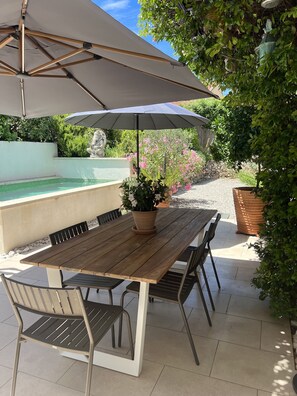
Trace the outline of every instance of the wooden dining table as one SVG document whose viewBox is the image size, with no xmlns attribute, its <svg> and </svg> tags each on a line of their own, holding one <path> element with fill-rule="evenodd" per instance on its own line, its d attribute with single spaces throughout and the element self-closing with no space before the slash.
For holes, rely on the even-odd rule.
<svg viewBox="0 0 297 396">
<path fill-rule="evenodd" d="M 158 209 L 156 224 L 156 232 L 152 234 L 137 234 L 133 229 L 134 224 L 132 214 L 128 213 L 113 221 L 90 230 L 61 244 L 53 246 L 22 259 L 22 263 L 43 267 L 47 269 L 49 286 L 56 287 L 61 287 L 61 278 L 58 270 L 63 270 L 140 282 L 135 341 L 135 355 L 133 360 L 112 354 L 105 353 L 100 351 L 95 351 L 93 364 L 136 376 L 140 375 L 142 368 L 147 310 L 149 285 L 157 283 L 172 266 L 176 261 L 178 257 L 195 238 L 203 232 L 204 228 L 216 213 L 216 210 L 177 208 Z M 84 356 L 67 353 L 62 354 L 76 359 L 85 360 Z"/>
</svg>

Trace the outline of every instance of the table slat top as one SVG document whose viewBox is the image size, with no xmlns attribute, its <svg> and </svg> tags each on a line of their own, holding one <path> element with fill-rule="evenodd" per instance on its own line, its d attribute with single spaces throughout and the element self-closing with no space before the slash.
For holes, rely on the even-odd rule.
<svg viewBox="0 0 297 396">
<path fill-rule="evenodd" d="M 29 256 L 21 260 L 22 263 L 31 264 L 43 267 L 111 277 L 153 283 L 157 283 L 175 262 L 182 251 L 190 244 L 216 213 L 217 210 L 172 208 L 159 209 L 156 222 L 157 233 L 148 235 L 138 235 L 132 229 L 134 224 L 132 214 L 130 213 L 103 225 L 94 228 L 72 239 Z"/>
</svg>

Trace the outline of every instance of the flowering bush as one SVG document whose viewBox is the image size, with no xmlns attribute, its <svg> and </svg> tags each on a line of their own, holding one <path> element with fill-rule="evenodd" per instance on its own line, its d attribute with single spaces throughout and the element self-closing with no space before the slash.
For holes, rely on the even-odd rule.
<svg viewBox="0 0 297 396">
<path fill-rule="evenodd" d="M 176 131 L 153 131 L 147 132 L 141 136 L 140 151 L 140 164 L 141 172 L 148 178 L 152 180 L 157 180 L 162 176 L 165 183 L 173 194 L 180 188 L 184 188 L 189 191 L 191 184 L 200 173 L 204 164 L 204 159 L 195 151 L 190 149 L 190 140 L 186 133 L 174 130 Z M 135 161 L 135 155 L 130 155 L 130 160 Z"/>
<path fill-rule="evenodd" d="M 131 177 L 124 180 L 120 187 L 123 192 L 121 197 L 122 199 L 122 207 L 127 210 L 138 211 L 151 211 L 155 210 L 157 205 L 161 202 L 165 200 L 165 195 L 167 190 L 167 186 L 163 182 L 163 178 L 153 181 L 141 174 L 138 178 Z"/>
</svg>

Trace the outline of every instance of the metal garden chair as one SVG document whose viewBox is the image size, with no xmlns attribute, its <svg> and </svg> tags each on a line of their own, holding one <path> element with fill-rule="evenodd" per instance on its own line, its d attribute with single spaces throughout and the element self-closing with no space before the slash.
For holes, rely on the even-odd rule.
<svg viewBox="0 0 297 396">
<path fill-rule="evenodd" d="M 182 316 L 190 343 L 196 364 L 199 365 L 199 361 L 192 336 L 183 305 L 189 295 L 195 284 L 197 284 L 208 318 L 210 326 L 211 323 L 200 284 L 197 271 L 198 266 L 202 264 L 205 260 L 207 255 L 207 251 L 205 247 L 207 242 L 208 233 L 206 233 L 203 242 L 191 252 L 190 257 L 183 273 L 173 271 L 173 270 L 168 271 L 160 281 L 156 284 L 150 284 L 149 289 L 149 298 L 165 300 L 179 305 Z M 126 294 L 130 292 L 139 294 L 139 282 L 132 282 L 127 287 L 121 298 L 121 306 L 124 307 L 124 298 Z M 119 334 L 119 346 L 121 346 L 122 323 L 122 319 L 120 319 Z"/>
<path fill-rule="evenodd" d="M 80 288 L 70 289 L 66 289 L 42 287 L 37 287 L 12 280 L 7 278 L 2 273 L 1 278 L 11 304 L 18 323 L 18 332 L 11 391 L 11 396 L 15 395 L 21 341 L 33 341 L 64 351 L 70 351 L 76 353 L 85 355 L 88 360 L 88 365 L 85 392 L 86 396 L 90 396 L 94 349 L 107 332 L 114 324 L 116 320 L 125 314 L 127 319 L 128 333 L 130 343 L 131 357 L 134 360 L 134 353 L 130 318 L 127 312 L 120 306 L 96 303 L 83 300 L 82 294 Z M 24 310 L 36 314 L 36 321 L 32 324 L 28 326 L 24 326 L 24 321 L 22 315 Z"/>
<path fill-rule="evenodd" d="M 210 256 L 213 269 L 219 289 L 221 288 L 221 287 L 214 260 L 212 254 L 210 244 L 210 242 L 214 239 L 217 226 L 221 218 L 221 214 L 219 213 L 218 213 L 214 222 L 211 223 L 209 228 L 207 244 L 206 245 L 207 249 Z M 182 254 L 178 259 L 180 261 L 187 261 L 192 250 L 195 249 L 195 246 L 190 245 Z M 212 300 L 208 286 L 208 282 L 206 282 L 207 289 L 210 296 L 211 302 Z M 204 278 L 207 279 L 205 273 L 206 272 L 203 272 Z M 201 270 L 204 271 L 204 269 Z"/>
<path fill-rule="evenodd" d="M 102 214 L 98 216 L 97 215 L 98 224 L 101 225 L 107 223 L 120 217 L 121 215 L 122 217 L 122 213 L 120 209 L 115 209 L 108 212 Z"/>
<path fill-rule="evenodd" d="M 63 274 L 60 270 L 61 282 L 63 287 L 69 286 L 72 287 L 83 287 L 87 288 L 87 291 L 85 299 L 87 300 L 89 295 L 90 288 L 94 288 L 98 290 L 107 290 L 109 294 L 109 298 L 110 304 L 113 304 L 113 299 L 112 290 L 124 281 L 119 279 L 93 275 L 83 274 L 79 273 L 65 280 L 63 278 Z M 87 222 L 83 222 L 68 227 L 64 229 L 58 231 L 49 235 L 52 245 L 56 245 L 62 243 L 79 235 L 88 230 Z M 112 344 L 115 348 L 115 338 L 114 329 L 112 326 Z"/>
</svg>

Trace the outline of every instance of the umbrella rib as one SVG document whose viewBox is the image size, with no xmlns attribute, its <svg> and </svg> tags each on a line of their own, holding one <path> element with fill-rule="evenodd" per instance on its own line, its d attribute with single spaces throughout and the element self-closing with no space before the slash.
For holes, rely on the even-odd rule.
<svg viewBox="0 0 297 396">
<path fill-rule="evenodd" d="M 56 64 L 62 61 L 74 56 L 83 52 L 85 52 L 85 50 L 84 48 L 80 48 L 63 55 L 48 62 L 38 66 L 28 71 L 28 74 L 31 75 L 40 71 L 46 69 L 54 64 Z"/>
<path fill-rule="evenodd" d="M 66 77 L 70 78 L 81 88 L 95 101 L 102 107 L 105 109 L 106 107 L 102 102 L 85 87 L 70 73 L 68 71 L 65 67 L 65 65 L 60 65 L 62 66 L 61 70 L 65 73 Z M 54 60 L 54 57 L 45 50 L 39 43 L 36 39 L 29 36 L 27 38 L 38 47 L 41 52 L 46 55 L 49 59 Z M 33 76 L 31 77 L 37 77 L 37 75 Z M 42 75 L 38 75 L 39 78 Z M 42 76 L 45 77 L 45 75 Z"/>
<path fill-rule="evenodd" d="M 70 78 L 82 89 L 94 100 L 104 109 L 106 109 L 106 107 L 91 91 L 87 88 L 78 80 L 72 75 L 69 72 L 68 74 L 69 78 Z"/>
<path fill-rule="evenodd" d="M 165 114 L 166 119 L 167 119 L 174 129 L 175 129 L 175 125 L 171 120 L 168 115 L 169 114 Z"/>
<path fill-rule="evenodd" d="M 153 119 L 153 114 L 151 114 L 151 119 L 154 126 L 155 131 L 157 128 L 156 129 L 156 124 L 154 118 Z"/>
<path fill-rule="evenodd" d="M 36 72 L 31 75 L 33 76 L 37 76 L 41 73 L 56 70 L 62 69 L 66 67 L 83 63 L 96 60 L 96 58 L 92 57 L 93 58 L 82 59 L 84 60 L 75 61 L 63 64 L 64 65 L 59 65 L 49 68 L 45 69 L 47 70 L 42 70 L 39 72 Z"/>
<path fill-rule="evenodd" d="M 184 66 L 184 64 L 180 62 L 176 61 L 170 59 L 170 60 L 157 56 L 140 53 L 128 50 L 121 49 L 103 45 L 95 43 L 91 43 L 93 47 L 104 50 L 108 51 L 137 57 L 161 62 L 168 63 L 174 66 Z M 46 38 L 54 39 L 58 41 L 65 41 L 73 43 L 83 45 L 84 41 L 57 35 L 50 34 L 42 32 L 27 30 L 25 34 L 29 35 Z"/>
<path fill-rule="evenodd" d="M 13 68 L 13 67 L 6 63 L 1 60 L 0 61 L 0 65 L 3 65 L 1 66 L 16 74 L 18 72 L 17 69 Z"/>
<path fill-rule="evenodd" d="M 181 118 L 186 122 L 188 122 L 190 126 L 188 127 L 190 128 L 194 128 L 200 125 L 194 125 L 189 121 L 186 119 L 184 115 L 180 115 L 180 119 Z M 201 124 L 203 124 L 203 121 L 201 121 Z M 193 117 L 196 119 L 198 119 L 198 116 L 197 118 Z"/>
<path fill-rule="evenodd" d="M 14 41 L 14 37 L 11 35 L 8 36 L 1 41 L 0 42 L 0 49 L 1 49 L 11 42 L 13 39 Z"/>
<path fill-rule="evenodd" d="M 14 27 L 8 27 L 6 28 L 0 28 L 0 34 L 9 34 L 16 33 L 16 28 Z"/>
<path fill-rule="evenodd" d="M 121 114 L 118 114 L 118 115 L 112 125 L 110 129 L 113 129 L 115 125 L 119 118 L 120 118 Z M 101 118 L 103 118 L 106 116 L 104 115 L 105 116 Z"/>
<path fill-rule="evenodd" d="M 15 73 L 14 73 L 7 71 L 0 71 L 0 75 L 3 76 L 15 76 Z"/>
</svg>

